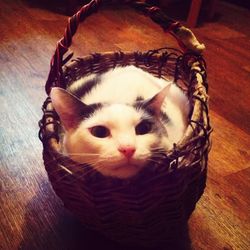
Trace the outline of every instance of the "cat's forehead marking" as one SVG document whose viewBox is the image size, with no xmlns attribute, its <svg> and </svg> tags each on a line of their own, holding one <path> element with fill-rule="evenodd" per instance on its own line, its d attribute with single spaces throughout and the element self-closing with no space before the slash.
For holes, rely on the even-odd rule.
<svg viewBox="0 0 250 250">
<path fill-rule="evenodd" d="M 101 78 L 99 75 L 93 74 L 88 76 L 83 79 L 84 78 L 81 78 L 73 83 L 69 88 L 70 91 L 74 93 L 74 95 L 78 97 L 80 99 L 84 96 L 92 91 L 97 85 L 101 83 Z"/>
<path fill-rule="evenodd" d="M 109 105 L 105 105 L 100 109 L 98 109 L 92 117 L 85 122 L 86 126 L 107 125 L 105 126 L 112 127 L 110 128 L 115 127 L 124 128 L 136 125 L 140 120 L 143 114 L 142 112 L 138 111 L 134 108 L 132 106 L 124 104 L 113 104 Z"/>
<path fill-rule="evenodd" d="M 136 101 L 136 102 L 143 101 L 144 101 L 144 98 L 141 96 L 137 96 Z"/>
</svg>

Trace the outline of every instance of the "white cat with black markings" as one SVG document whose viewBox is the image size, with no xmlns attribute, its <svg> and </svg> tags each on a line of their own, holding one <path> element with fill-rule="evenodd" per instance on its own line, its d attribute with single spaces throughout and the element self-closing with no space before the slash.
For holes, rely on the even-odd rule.
<svg viewBox="0 0 250 250">
<path fill-rule="evenodd" d="M 53 105 L 60 118 L 65 131 L 62 144 L 63 152 L 76 162 L 88 164 L 103 175 L 126 179 L 135 175 L 146 166 L 155 161 L 155 156 L 161 152 L 165 152 L 169 150 L 173 147 L 173 143 L 177 143 L 182 138 L 187 125 L 190 108 L 187 96 L 174 84 L 163 79 L 156 78 L 147 72 L 133 66 L 127 66 L 125 67 L 118 67 L 105 73 L 100 75 L 94 74 L 82 78 L 70 85 L 67 91 L 58 87 L 52 88 L 51 97 Z"/>
</svg>

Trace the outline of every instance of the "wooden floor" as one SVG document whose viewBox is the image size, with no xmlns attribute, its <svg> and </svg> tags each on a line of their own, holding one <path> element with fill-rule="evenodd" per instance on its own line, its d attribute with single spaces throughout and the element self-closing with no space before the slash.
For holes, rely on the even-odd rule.
<svg viewBox="0 0 250 250">
<path fill-rule="evenodd" d="M 46 249 L 50 250 L 65 249 L 116 249 L 126 249 L 95 234 L 84 231 L 79 222 L 66 211 L 50 186 L 42 161 L 42 146 L 37 136 L 38 128 L 37 122 L 42 117 L 40 108 L 45 98 L 44 85 L 48 72 L 50 59 L 54 50 L 56 42 L 62 35 L 66 24 L 67 17 L 36 4 L 30 5 L 29 1 L 0 0 L 0 136 L 0 249 L 6 250 L 23 249 Z M 189 233 L 191 241 L 191 249 L 200 250 L 233 249 L 250 250 L 250 100 L 250 12 L 224 3 L 218 3 L 216 22 L 204 23 L 194 30 L 200 40 L 206 44 L 207 49 L 204 55 L 207 61 L 210 90 L 210 114 L 214 129 L 212 150 L 210 154 L 207 188 L 189 222 Z M 112 50 L 142 50 L 175 45 L 174 41 L 146 18 L 128 9 L 117 10 L 105 9 L 89 19 L 81 27 L 72 48 L 78 56 L 93 52 Z"/>
</svg>

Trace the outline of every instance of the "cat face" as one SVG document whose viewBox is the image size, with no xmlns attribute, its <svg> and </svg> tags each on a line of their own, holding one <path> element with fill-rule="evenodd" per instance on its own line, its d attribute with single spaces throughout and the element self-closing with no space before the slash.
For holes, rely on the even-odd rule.
<svg viewBox="0 0 250 250">
<path fill-rule="evenodd" d="M 104 175 L 120 178 L 128 178 L 133 176 L 139 172 L 143 167 L 152 161 L 153 152 L 163 148 L 162 134 L 166 132 L 161 124 L 159 117 L 160 113 L 160 108 L 165 97 L 168 87 L 166 87 L 152 98 L 148 100 L 138 102 L 133 105 L 123 104 L 97 104 L 87 105 L 63 89 L 57 88 L 52 88 L 51 95 L 53 105 L 59 115 L 65 130 L 63 145 L 63 149 L 68 156 L 76 162 L 82 163 L 86 163 Z"/>
<path fill-rule="evenodd" d="M 159 131 L 156 127 L 155 122 L 151 117 L 141 110 L 139 111 L 130 106 L 122 104 L 114 104 L 98 109 L 92 116 L 87 119 L 82 121 L 76 129 L 66 133 L 64 142 L 64 146 L 67 153 L 74 161 L 88 164 L 104 175 L 122 178 L 127 178 L 132 176 L 139 172 L 152 158 L 152 151 L 155 151 L 161 143 L 160 138 Z"/>
</svg>

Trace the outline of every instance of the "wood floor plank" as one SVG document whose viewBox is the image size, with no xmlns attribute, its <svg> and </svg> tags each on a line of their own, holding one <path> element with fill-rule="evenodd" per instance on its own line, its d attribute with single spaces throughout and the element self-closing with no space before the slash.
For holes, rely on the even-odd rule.
<svg viewBox="0 0 250 250">
<path fill-rule="evenodd" d="M 250 229 L 250 187 L 249 182 L 250 174 L 250 136 L 221 116 L 211 110 L 210 114 L 214 130 L 212 138 L 213 144 L 209 157 L 208 178 L 206 190 L 189 222 L 190 235 L 194 249 L 247 249 L 250 243 L 249 239 Z"/>
<path fill-rule="evenodd" d="M 210 103 L 211 109 L 235 124 L 250 135 L 250 98 L 249 100 L 250 90 L 249 86 L 250 76 L 248 69 L 250 60 L 250 45 L 249 41 L 250 35 L 250 30 L 249 26 L 245 24 L 250 22 L 250 12 L 246 9 L 240 8 L 233 5 L 229 5 L 224 2 L 219 2 L 217 9 L 217 22 L 205 23 L 198 28 L 194 30 L 202 42 L 203 41 L 207 47 L 205 54 L 208 67 L 210 94 L 211 98 Z"/>
<path fill-rule="evenodd" d="M 193 214 L 189 223 L 190 227 L 190 235 L 194 249 L 248 249 L 250 242 L 249 238 L 250 230 L 250 203 L 249 196 L 250 192 L 249 181 L 249 174 L 250 168 L 247 168 L 224 178 L 216 176 L 216 179 L 209 177 L 208 180 L 206 191 L 202 198 L 198 204 L 196 210 Z"/>
<path fill-rule="evenodd" d="M 224 118 L 211 110 L 210 114 L 211 118 L 211 122 L 214 130 L 212 136 L 212 149 L 210 153 L 210 161 L 209 170 L 212 175 L 220 177 L 227 176 L 250 167 L 250 135 L 245 132 L 233 124 L 229 122 Z"/>
</svg>

